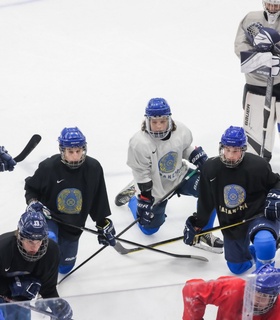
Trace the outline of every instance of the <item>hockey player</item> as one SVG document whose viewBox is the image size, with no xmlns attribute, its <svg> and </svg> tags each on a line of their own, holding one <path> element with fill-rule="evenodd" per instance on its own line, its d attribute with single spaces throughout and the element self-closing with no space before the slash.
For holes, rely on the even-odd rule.
<svg viewBox="0 0 280 320">
<path fill-rule="evenodd" d="M 200 170 L 204 163 L 207 159 L 207 155 L 201 147 L 195 148 L 192 145 L 193 139 L 191 131 L 183 124 L 172 119 L 170 107 L 164 98 L 154 98 L 149 101 L 145 111 L 145 119 L 140 130 L 130 139 L 127 160 L 128 165 L 132 170 L 135 183 L 134 182 L 118 194 L 115 200 L 116 205 L 120 206 L 128 202 L 129 207 L 135 219 L 140 218 L 139 222 L 139 226 L 142 232 L 147 235 L 151 235 L 158 231 L 160 227 L 165 221 L 165 210 L 167 203 L 167 199 L 159 205 L 152 207 L 155 203 L 182 181 L 186 175 L 192 173 L 193 169 L 189 168 L 188 162 L 192 163 Z M 186 180 L 174 193 L 198 197 L 199 172 L 196 172 L 190 179 Z M 211 234 L 209 234 L 201 239 L 209 246 L 216 247 L 218 251 L 222 252 L 223 241 Z M 214 211 L 208 227 L 212 227 L 216 214 Z M 133 195 L 136 193 L 137 188 L 137 196 Z"/>
<path fill-rule="evenodd" d="M 201 172 L 197 213 L 187 219 L 184 234 L 184 243 L 193 245 L 194 237 L 206 224 L 212 211 L 215 207 L 221 227 L 233 224 L 253 217 L 264 212 L 264 217 L 255 218 L 250 222 L 222 230 L 224 238 L 224 252 L 228 267 L 233 274 L 241 274 L 252 267 L 254 258 L 257 269 L 264 263 L 274 264 L 276 249 L 276 243 L 279 234 L 280 220 L 280 174 L 273 173 L 268 162 L 259 156 L 246 152 L 247 142 L 246 136 L 243 128 L 231 126 L 223 133 L 219 146 L 219 157 L 210 158 L 204 165 Z M 254 245 L 249 246 L 250 240 Z"/>
<path fill-rule="evenodd" d="M 279 73 L 280 67 L 279 61 L 280 19 L 280 0 L 262 0 L 264 10 L 248 13 L 239 24 L 234 45 L 236 54 L 243 62 L 242 69 L 245 74 L 246 83 L 244 87 L 243 104 L 244 113 L 243 126 L 248 137 L 248 151 L 262 156 L 268 161 L 271 160 L 275 134 L 275 124 L 277 121 L 278 133 L 280 133 L 280 77 Z M 266 90 L 268 77 L 270 74 L 274 80 L 272 96 L 272 100 L 267 102 L 266 112 L 264 112 Z M 250 31 L 254 26 L 259 29 L 254 36 Z M 265 127 L 266 135 L 264 142 L 263 131 Z M 251 50 L 251 57 L 248 59 L 248 54 Z M 242 57 L 242 53 L 246 58 L 245 62 Z"/>
<path fill-rule="evenodd" d="M 7 171 L 13 171 L 16 164 L 16 163 L 14 160 L 5 148 L 4 146 L 0 146 L 0 172 Z"/>
<path fill-rule="evenodd" d="M 249 305 L 247 309 L 253 309 L 253 320 L 275 320 L 279 318 L 280 310 L 280 301 L 278 297 L 280 290 L 280 270 L 266 264 L 255 272 L 254 284 L 250 281 L 246 286 L 246 280 L 232 276 L 227 276 L 219 277 L 217 280 L 205 281 L 201 279 L 194 279 L 187 281 L 183 289 L 183 301 L 184 305 L 183 320 L 202 320 L 206 309 L 207 305 L 211 304 L 218 307 L 216 320 L 241 320 L 246 318 L 242 315 L 243 305 L 248 298 Z"/>
<path fill-rule="evenodd" d="M 42 304 L 44 303 L 45 308 L 50 307 L 54 316 L 60 319 L 68 320 L 72 318 L 72 311 L 70 305 L 63 299 L 48 300 L 48 298 L 58 298 L 59 296 L 56 288 L 58 272 L 59 256 L 58 245 L 53 241 L 48 239 L 48 230 L 46 220 L 42 212 L 28 211 L 22 214 L 18 223 L 18 227 L 16 231 L 5 233 L 0 236 L 0 303 L 6 303 L 12 301 L 22 301 L 34 299 L 38 293 L 47 300 L 42 300 Z M 16 319 L 25 320 L 30 319 L 30 312 L 25 308 L 13 304 L 0 307 L 4 315 L 5 320 L 12 320 Z M 39 309 L 41 304 L 38 299 Z"/>
<path fill-rule="evenodd" d="M 44 212 L 48 217 L 47 221 L 49 229 L 49 237 L 55 240 L 59 245 L 61 257 L 60 258 L 59 271 L 62 275 L 68 273 L 74 266 L 78 249 L 78 244 L 82 231 L 78 228 L 70 227 L 65 224 L 70 224 L 79 227 L 84 227 L 88 214 L 95 223 L 99 233 L 98 238 L 99 244 L 115 246 L 115 230 L 112 221 L 108 218 L 111 214 L 104 177 L 103 170 L 99 162 L 95 159 L 87 156 L 87 147 L 86 138 L 77 127 L 63 128 L 58 140 L 60 153 L 48 158 L 40 163 L 37 169 L 32 177 L 27 177 L 25 181 L 25 192 L 26 201 L 30 208 L 37 210 L 43 208 Z M 50 218 L 54 217 L 62 223 L 58 223 Z"/>
</svg>

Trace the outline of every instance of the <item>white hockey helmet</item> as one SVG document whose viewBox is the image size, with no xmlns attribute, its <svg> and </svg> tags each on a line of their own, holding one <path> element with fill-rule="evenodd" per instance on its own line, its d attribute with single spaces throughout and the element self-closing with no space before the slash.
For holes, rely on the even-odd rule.
<svg viewBox="0 0 280 320">
<path fill-rule="evenodd" d="M 280 0 L 262 0 L 264 10 L 267 16 L 268 22 L 270 24 L 274 24 L 279 16 L 280 14 Z"/>
</svg>

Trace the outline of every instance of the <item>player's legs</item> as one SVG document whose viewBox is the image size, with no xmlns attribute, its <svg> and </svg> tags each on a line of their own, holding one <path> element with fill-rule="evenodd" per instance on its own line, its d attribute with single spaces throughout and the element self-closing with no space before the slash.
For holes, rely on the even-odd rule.
<svg viewBox="0 0 280 320">
<path fill-rule="evenodd" d="M 53 240 L 57 243 L 58 243 L 58 227 L 57 223 L 52 220 L 47 219 L 49 220 L 47 220 L 48 228 L 48 237 Z"/>
<path fill-rule="evenodd" d="M 250 249 L 255 251 L 255 256 L 256 266 L 257 270 L 261 265 L 268 263 L 274 264 L 275 257 L 276 253 L 277 241 L 280 227 L 280 223 L 278 220 L 274 221 L 269 220 L 263 217 L 264 218 L 259 218 L 252 221 L 249 227 L 249 231 L 250 239 L 253 244 L 253 248 Z"/>
<path fill-rule="evenodd" d="M 230 271 L 235 274 L 242 274 L 253 266 L 253 259 L 251 254 L 249 250 L 249 247 L 250 241 L 248 233 L 243 239 L 230 239 L 225 236 L 224 237 L 224 251 L 225 259 L 227 263 L 227 265 Z"/>
<path fill-rule="evenodd" d="M 60 258 L 59 269 L 59 273 L 64 274 L 70 272 L 73 268 L 75 264 L 78 250 L 78 245 L 79 241 L 78 240 L 74 241 L 70 241 L 64 238 L 60 237 L 59 238 L 59 242 L 58 242 L 60 250 Z"/>
<path fill-rule="evenodd" d="M 265 96 L 261 95 L 254 94 L 248 91 L 245 95 L 244 110 L 243 126 L 248 138 L 248 147 L 247 151 L 255 154 L 260 155 L 261 149 L 263 142 L 264 111 Z M 268 119 L 267 126 L 265 142 L 264 158 L 265 158 L 269 161 L 272 156 L 272 149 L 274 144 L 275 130 L 275 96 L 272 99 L 270 110 L 270 115 Z"/>
<path fill-rule="evenodd" d="M 156 233 L 159 229 L 161 225 L 165 222 L 166 215 L 165 214 L 165 210 L 167 202 L 167 200 L 162 203 L 154 208 L 153 207 L 152 213 L 153 211 L 154 217 L 150 224 L 144 227 L 142 226 L 138 223 L 138 225 L 140 229 L 144 234 L 149 235 Z M 135 220 L 137 219 L 137 200 L 136 195 L 129 200 L 129 201 L 128 205 L 132 213 Z"/>
</svg>

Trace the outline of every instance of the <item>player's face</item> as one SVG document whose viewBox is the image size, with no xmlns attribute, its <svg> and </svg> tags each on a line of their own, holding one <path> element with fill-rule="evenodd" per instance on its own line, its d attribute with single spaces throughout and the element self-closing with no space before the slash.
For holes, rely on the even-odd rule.
<svg viewBox="0 0 280 320">
<path fill-rule="evenodd" d="M 268 12 L 273 14 L 274 13 L 275 13 L 279 11 L 280 11 L 280 6 L 279 4 L 275 4 L 265 3 L 265 7 Z"/>
<path fill-rule="evenodd" d="M 83 155 L 83 148 L 77 147 L 75 148 L 65 148 L 64 153 L 64 157 L 66 161 L 71 162 L 75 162 L 80 161 Z"/>
<path fill-rule="evenodd" d="M 154 118 L 150 118 L 150 127 L 152 132 L 163 132 L 167 130 L 168 128 L 169 123 L 168 121 L 168 117 L 156 117 Z"/>
<path fill-rule="evenodd" d="M 224 156 L 225 160 L 230 162 L 233 163 L 234 163 L 241 159 L 242 155 L 242 149 L 240 147 L 224 146 L 223 150 L 224 154 Z"/>
<path fill-rule="evenodd" d="M 261 314 L 266 312 L 271 308 L 274 303 L 275 299 L 275 297 L 271 295 L 258 292 L 255 293 L 254 306 L 254 310 L 255 314 Z"/>
<path fill-rule="evenodd" d="M 38 251 L 39 250 L 42 243 L 42 240 L 33 240 L 22 238 L 21 240 L 23 249 L 29 254 L 31 255 L 35 255 Z"/>
</svg>

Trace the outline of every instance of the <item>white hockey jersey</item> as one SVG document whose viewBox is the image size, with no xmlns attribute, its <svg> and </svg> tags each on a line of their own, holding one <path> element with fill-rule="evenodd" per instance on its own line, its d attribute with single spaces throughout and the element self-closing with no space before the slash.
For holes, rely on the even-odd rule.
<svg viewBox="0 0 280 320">
<path fill-rule="evenodd" d="M 127 164 L 132 170 L 136 189 L 138 183 L 146 183 L 152 180 L 153 184 L 152 195 L 155 199 L 155 202 L 161 198 L 182 180 L 188 169 L 188 163 L 186 162 L 194 148 L 191 144 L 192 144 L 193 139 L 191 131 L 183 124 L 176 121 L 176 130 L 171 132 L 170 138 L 166 140 L 163 140 L 152 138 L 147 132 L 139 131 L 130 139 L 129 143 Z"/>
</svg>

